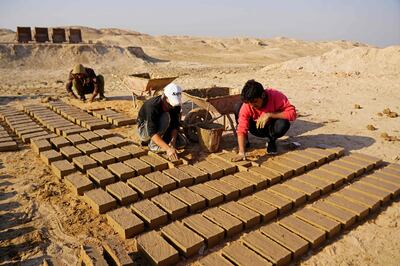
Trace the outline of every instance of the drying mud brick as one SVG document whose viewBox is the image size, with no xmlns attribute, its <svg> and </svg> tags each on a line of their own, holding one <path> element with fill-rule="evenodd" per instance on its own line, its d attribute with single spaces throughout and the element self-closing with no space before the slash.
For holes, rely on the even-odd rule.
<svg viewBox="0 0 400 266">
<path fill-rule="evenodd" d="M 93 142 L 101 139 L 101 137 L 93 132 L 92 131 L 88 131 L 86 132 L 80 133 L 80 136 L 87 140 L 89 142 Z"/>
<path fill-rule="evenodd" d="M 212 208 L 202 212 L 203 216 L 224 229 L 228 238 L 235 235 L 239 233 L 243 230 L 243 222 L 235 217 L 225 212 L 218 208 Z"/>
<path fill-rule="evenodd" d="M 283 158 L 293 161 L 297 162 L 305 166 L 305 170 L 309 170 L 315 168 L 316 164 L 315 160 L 305 157 L 301 156 L 301 152 L 293 153 L 295 152 L 291 152 L 283 155 Z"/>
<path fill-rule="evenodd" d="M 374 165 L 374 167 L 379 166 L 383 163 L 382 159 L 368 155 L 363 154 L 359 153 L 351 153 L 351 155 L 350 156 L 358 159 L 361 160 L 375 164 Z"/>
<path fill-rule="evenodd" d="M 291 188 L 292 190 L 296 190 L 306 194 L 307 200 L 308 201 L 314 200 L 314 199 L 318 198 L 321 194 L 321 193 L 320 189 L 314 186 L 299 181 L 295 178 L 290 180 L 289 180 L 282 184 L 282 186 Z"/>
<path fill-rule="evenodd" d="M 82 196 L 84 192 L 90 190 L 94 188 L 94 184 L 85 176 L 79 173 L 75 173 L 70 175 L 65 176 L 64 180 L 69 188 L 75 193 Z"/>
<path fill-rule="evenodd" d="M 390 192 L 393 198 L 397 197 L 400 193 L 400 184 L 397 184 L 386 181 L 378 178 L 374 178 L 373 176 L 367 176 L 362 179 L 361 182 L 375 187 L 379 187 L 379 188 L 384 190 Z"/>
<path fill-rule="evenodd" d="M 283 246 L 292 252 L 295 259 L 299 257 L 307 252 L 309 246 L 308 242 L 296 234 L 276 223 L 272 223 L 265 226 L 261 226 L 260 230 L 262 233 Z"/>
<path fill-rule="evenodd" d="M 294 175 L 295 169 L 291 167 L 286 166 L 282 163 L 283 164 L 279 164 L 276 162 L 276 158 L 275 160 L 271 160 L 271 159 L 267 161 L 260 164 L 261 167 L 265 168 L 271 172 L 274 173 L 274 172 L 280 174 L 282 178 L 282 179 L 286 179 Z"/>
<path fill-rule="evenodd" d="M 242 171 L 244 172 L 238 172 L 233 175 L 247 182 L 251 183 L 256 191 L 266 188 L 268 184 L 268 181 L 260 176 L 261 175 L 254 174 L 250 172 L 246 171 Z"/>
<path fill-rule="evenodd" d="M 58 137 L 54 138 L 51 138 L 50 141 L 57 149 L 59 149 L 63 147 L 71 145 L 71 144 L 66 138 L 62 137 Z"/>
<path fill-rule="evenodd" d="M 317 212 L 310 208 L 305 208 L 293 214 L 303 220 L 323 230 L 327 233 L 329 237 L 332 237 L 339 233 L 341 228 L 341 224 L 335 220 L 328 217 Z"/>
<path fill-rule="evenodd" d="M 320 189 L 323 195 L 327 193 L 333 189 L 333 184 L 323 179 L 320 179 L 316 177 L 308 175 L 309 174 L 303 174 L 303 175 L 296 177 L 296 180 L 316 187 Z"/>
<path fill-rule="evenodd" d="M 175 222 L 163 227 L 161 230 L 163 236 L 169 240 L 185 257 L 190 257 L 196 255 L 204 244 L 204 239 L 200 236 L 191 230 L 186 227 L 180 222 Z"/>
<path fill-rule="evenodd" d="M 77 134 L 72 134 L 74 135 L 70 135 L 66 137 L 68 141 L 72 143 L 73 145 L 77 145 L 81 144 L 86 143 L 86 141 L 81 135 Z"/>
<path fill-rule="evenodd" d="M 330 172 L 324 171 L 319 169 L 315 169 L 315 170 L 310 171 L 306 174 L 320 179 L 321 179 L 333 184 L 334 187 L 337 188 L 343 184 L 345 180 L 345 178 Z"/>
<path fill-rule="evenodd" d="M 342 163 L 341 163 L 338 161 L 334 161 L 329 164 L 321 166 L 319 169 L 325 171 L 330 172 L 341 177 L 345 178 L 346 180 L 350 180 L 354 178 L 356 175 L 356 170 L 352 171 L 341 167 Z"/>
<path fill-rule="evenodd" d="M 154 266 L 155 265 L 164 266 L 176 264 L 179 260 L 179 255 L 177 250 L 175 249 L 155 231 L 150 232 L 146 233 L 137 237 L 137 247 L 140 252 L 144 253 Z"/>
<path fill-rule="evenodd" d="M 312 247 L 314 248 L 320 245 L 324 241 L 326 236 L 324 231 L 307 223 L 302 220 L 291 215 L 284 218 L 279 221 L 279 224 L 283 226 L 302 237 L 311 243 Z"/>
<path fill-rule="evenodd" d="M 104 140 L 97 140 L 92 142 L 91 143 L 91 144 L 97 147 L 102 151 L 106 151 L 107 150 L 113 148 L 113 144 L 110 143 Z"/>
<path fill-rule="evenodd" d="M 323 149 L 319 148 L 308 148 L 306 151 L 310 153 L 326 157 L 327 161 L 330 161 L 336 158 L 336 153 L 333 151 Z"/>
<path fill-rule="evenodd" d="M 163 169 L 163 173 L 167 175 L 173 179 L 177 182 L 179 187 L 186 187 L 192 185 L 194 182 L 194 178 L 188 174 L 182 171 L 178 168 L 172 168 L 164 170 Z"/>
<path fill-rule="evenodd" d="M 102 214 L 107 212 L 115 208 L 116 208 L 117 204 L 116 200 L 109 194 L 107 192 L 100 188 L 96 189 L 90 190 L 84 193 L 84 198 L 86 202 L 90 205 L 97 214 Z"/>
<path fill-rule="evenodd" d="M 161 171 L 168 168 L 168 163 L 163 160 L 157 158 L 149 155 L 144 155 L 146 156 L 141 156 L 140 159 L 148 164 L 152 167 L 153 171 Z"/>
<path fill-rule="evenodd" d="M 203 184 L 223 194 L 224 196 L 225 201 L 228 201 L 233 200 L 239 198 L 239 189 L 236 188 L 232 186 L 227 183 L 223 182 L 219 180 L 211 180 Z"/>
<path fill-rule="evenodd" d="M 254 187 L 253 184 L 244 179 L 241 179 L 237 177 L 232 175 L 228 175 L 221 178 L 220 181 L 222 181 L 229 184 L 238 189 L 239 189 L 240 196 L 245 196 L 253 192 Z"/>
<path fill-rule="evenodd" d="M 243 161 L 235 162 L 231 161 L 238 155 L 236 153 L 230 152 L 224 152 L 220 153 L 214 153 L 210 155 L 215 158 L 216 157 L 220 158 L 231 164 L 236 165 L 239 170 L 244 171 L 245 171 L 245 168 L 252 166 L 252 163 L 249 161 Z"/>
<path fill-rule="evenodd" d="M 119 148 L 115 148 L 105 151 L 109 154 L 114 157 L 119 161 L 121 162 L 127 160 L 131 158 L 131 154 L 130 153 Z"/>
<path fill-rule="evenodd" d="M 219 206 L 219 208 L 233 216 L 239 219 L 243 222 L 246 229 L 251 228 L 255 226 L 260 223 L 261 219 L 261 215 L 256 212 L 236 202 L 229 202 Z"/>
<path fill-rule="evenodd" d="M 210 178 L 210 179 L 214 179 L 222 177 L 224 174 L 223 168 L 215 165 L 207 161 L 203 161 L 196 163 L 194 166 L 205 172 L 209 174 Z"/>
<path fill-rule="evenodd" d="M 206 199 L 190 190 L 184 187 L 177 189 L 170 192 L 170 194 L 178 199 L 188 205 L 189 209 L 190 212 L 193 213 L 200 209 L 202 209 L 206 207 Z"/>
<path fill-rule="evenodd" d="M 271 266 L 273 265 L 253 251 L 238 242 L 234 242 L 229 245 L 223 248 L 222 251 L 222 255 L 227 258 L 231 261 L 235 263 L 235 265 L 239 265 L 266 266 Z"/>
<path fill-rule="evenodd" d="M 163 193 L 154 197 L 151 199 L 152 201 L 166 212 L 167 212 L 171 220 L 174 220 L 183 216 L 187 214 L 188 210 L 188 206 L 184 203 L 171 195 L 167 193 Z"/>
<path fill-rule="evenodd" d="M 140 219 L 134 214 L 133 214 L 131 210 L 125 207 L 122 207 L 106 213 L 106 217 L 108 222 L 119 235 L 124 239 L 130 238 L 144 231 L 144 222 Z"/>
<path fill-rule="evenodd" d="M 102 251 L 97 248 L 93 246 L 86 245 L 82 245 L 84 246 L 81 246 L 81 250 L 80 255 L 84 265 L 91 266 L 108 266 L 107 262 L 102 255 Z"/>
<path fill-rule="evenodd" d="M 278 210 L 277 208 L 256 198 L 257 197 L 249 196 L 244 198 L 237 201 L 237 203 L 241 204 L 247 208 L 252 210 L 256 212 L 260 215 L 263 222 L 266 222 L 271 220 L 277 216 Z"/>
<path fill-rule="evenodd" d="M 271 171 L 264 167 L 254 166 L 250 167 L 249 166 L 249 171 L 253 174 L 257 175 L 263 178 L 267 181 L 269 186 L 277 183 L 282 180 L 282 175 L 276 172 Z"/>
<path fill-rule="evenodd" d="M 81 156 L 82 155 L 81 151 L 76 148 L 73 146 L 67 146 L 60 148 L 60 150 L 61 154 L 65 156 L 68 160 L 72 160 L 75 157 Z"/>
<path fill-rule="evenodd" d="M 151 172 L 152 171 L 151 166 L 141 160 L 137 158 L 132 158 L 134 159 L 130 159 L 123 162 L 131 168 L 134 169 L 137 175 L 144 175 Z"/>
<path fill-rule="evenodd" d="M 272 161 L 269 161 L 282 167 L 284 167 L 281 171 L 285 171 L 285 167 L 286 168 L 289 172 L 291 168 L 292 170 L 294 175 L 298 175 L 304 173 L 306 169 L 306 166 L 302 163 L 295 161 L 289 157 L 284 157 L 282 156 L 286 156 L 286 153 L 285 155 L 277 157 Z M 263 166 L 263 164 L 260 165 Z M 286 176 L 284 175 L 283 175 L 284 177 Z"/>
<path fill-rule="evenodd" d="M 159 227 L 159 226 L 167 223 L 168 221 L 168 216 L 166 212 L 165 212 L 156 205 L 151 201 L 147 199 L 146 199 L 139 201 L 131 205 L 132 210 L 142 219 L 144 220 L 148 228 L 152 229 L 155 228 Z"/>
<path fill-rule="evenodd" d="M 244 244 L 264 257 L 278 266 L 282 265 L 286 265 L 290 262 L 291 258 L 291 252 L 261 233 L 256 231 L 257 232 L 252 232 L 243 237 L 242 240 Z"/>
<path fill-rule="evenodd" d="M 269 204 L 278 208 L 279 214 L 282 214 L 287 212 L 292 209 L 292 201 L 289 200 L 281 196 L 275 194 L 267 190 L 263 190 L 254 194 L 255 197 Z"/>
<path fill-rule="evenodd" d="M 349 186 L 349 189 L 358 191 L 372 197 L 376 198 L 382 202 L 383 203 L 385 203 L 389 201 L 391 196 L 391 193 L 386 191 L 379 188 L 374 187 L 366 185 L 360 182 L 356 182 Z"/>
<path fill-rule="evenodd" d="M 200 214 L 195 214 L 183 219 L 182 221 L 184 225 L 191 229 L 204 238 L 206 242 L 208 248 L 210 248 L 221 242 L 223 240 L 225 232 L 224 229 L 215 224 L 204 217 Z"/>
<path fill-rule="evenodd" d="M 11 142 L 1 142 L 0 145 L 0 151 L 14 151 L 18 149 L 17 143 L 13 141 Z"/>
<path fill-rule="evenodd" d="M 268 190 L 276 194 L 284 197 L 292 201 L 295 207 L 297 207 L 301 205 L 306 202 L 306 194 L 297 190 L 294 190 L 286 186 L 281 185 L 283 184 L 278 184 L 269 188 Z"/>
<path fill-rule="evenodd" d="M 380 203 L 379 199 L 372 197 L 354 190 L 351 190 L 346 188 L 337 192 L 338 194 L 339 195 L 344 197 L 351 201 L 358 202 L 368 207 L 371 211 L 375 211 L 376 210 L 380 207 Z"/>
<path fill-rule="evenodd" d="M 346 156 L 340 159 L 347 163 L 352 164 L 361 168 L 362 168 L 367 172 L 372 170 L 375 166 L 375 162 L 371 162 L 370 160 L 369 162 L 356 158 L 358 157 L 353 156 L 349 155 L 351 156 Z"/>
<path fill-rule="evenodd" d="M 138 176 L 127 180 L 127 184 L 137 191 L 143 199 L 144 198 L 149 198 L 154 196 L 158 194 L 160 190 L 158 186 L 143 176 Z"/>
<path fill-rule="evenodd" d="M 60 160 L 51 163 L 51 167 L 52 171 L 57 177 L 61 179 L 65 176 L 71 174 L 76 171 L 75 167 L 69 162 L 66 160 Z"/>
<path fill-rule="evenodd" d="M 147 154 L 147 151 L 133 144 L 130 145 L 122 146 L 121 149 L 131 154 L 133 158 L 137 158 L 143 156 Z"/>
<path fill-rule="evenodd" d="M 356 215 L 353 213 L 344 209 L 324 201 L 319 201 L 312 205 L 312 209 L 316 210 L 316 211 L 340 222 L 341 222 L 345 229 L 346 228 L 347 228 L 354 224 L 356 220 Z"/>
<path fill-rule="evenodd" d="M 224 201 L 224 195 L 221 193 L 203 184 L 199 184 L 192 186 L 188 187 L 188 189 L 189 189 L 205 198 L 207 202 L 207 206 L 214 206 Z"/>
<path fill-rule="evenodd" d="M 180 170 L 193 177 L 196 184 L 204 182 L 208 180 L 208 175 L 207 173 L 202 171 L 196 167 L 195 167 L 191 165 L 184 165 L 179 167 Z"/>
<path fill-rule="evenodd" d="M 95 146 L 90 143 L 82 143 L 84 144 L 80 144 L 75 147 L 77 148 L 83 152 L 84 154 L 89 155 L 94 153 L 99 152 L 99 148 Z"/>
<path fill-rule="evenodd" d="M 116 163 L 112 164 L 111 164 L 107 166 L 108 169 L 117 176 L 119 177 L 119 179 L 124 181 L 135 176 L 135 171 L 131 168 L 121 162 Z"/>
<path fill-rule="evenodd" d="M 89 178 L 93 180 L 97 185 L 101 187 L 105 187 L 107 185 L 115 182 L 115 178 L 113 174 L 107 170 L 102 167 L 98 167 L 96 168 L 95 168 L 87 170 L 87 174 Z"/>
<path fill-rule="evenodd" d="M 314 162 L 316 167 L 318 167 L 322 165 L 328 161 L 328 157 L 322 154 L 318 154 L 309 152 L 307 148 L 306 150 L 302 150 L 294 151 L 291 153 L 299 157 L 306 158 Z"/>
<path fill-rule="evenodd" d="M 138 194 L 130 187 L 125 183 L 123 182 L 118 182 L 106 186 L 106 189 L 108 193 L 115 197 L 120 205 L 127 205 L 134 202 L 138 199 Z"/>
<path fill-rule="evenodd" d="M 45 140 L 32 140 L 31 143 L 31 147 L 33 151 L 37 154 L 39 154 L 44 151 L 51 150 L 52 148 L 52 147 L 49 141 Z"/>
<path fill-rule="evenodd" d="M 229 261 L 223 257 L 219 254 L 215 253 L 212 253 L 208 255 L 195 262 L 194 265 L 199 266 L 214 266 L 216 265 L 221 266 L 231 266 L 235 265 L 233 264 Z"/>
<path fill-rule="evenodd" d="M 52 138 L 57 137 L 57 135 L 53 133 L 48 134 L 44 135 L 43 135 L 36 137 L 31 138 L 31 142 L 33 140 L 40 140 L 45 139 L 43 140 L 48 140 Z"/>
<path fill-rule="evenodd" d="M 346 198 L 334 194 L 332 195 L 331 195 L 325 199 L 328 203 L 344 209 L 351 212 L 356 215 L 359 220 L 360 220 L 366 217 L 369 213 L 369 208 L 359 203 L 347 200 Z"/>
<path fill-rule="evenodd" d="M 112 156 L 103 151 L 99 152 L 96 152 L 92 154 L 90 154 L 91 159 L 92 158 L 98 162 L 104 167 L 108 167 L 107 166 L 116 162 L 116 159 Z"/>
<path fill-rule="evenodd" d="M 224 172 L 224 175 L 234 174 L 237 170 L 237 168 L 236 166 L 221 159 L 217 157 L 213 157 L 213 158 L 208 157 L 206 160 L 211 163 L 219 167 L 222 167 Z"/>
<path fill-rule="evenodd" d="M 105 139 L 103 138 L 108 138 L 114 136 L 114 135 L 115 134 L 110 131 L 106 129 L 97 129 L 99 130 L 94 130 L 93 132 L 98 135 L 102 138 Z"/>
<path fill-rule="evenodd" d="M 62 160 L 63 159 L 62 155 L 58 152 L 54 150 L 49 150 L 40 153 L 40 158 L 48 165 L 56 161 Z"/>
<path fill-rule="evenodd" d="M 21 138 L 24 143 L 29 143 L 31 139 L 38 137 L 47 135 L 48 134 L 47 132 L 43 130 L 43 131 L 27 134 L 22 135 Z"/>
<path fill-rule="evenodd" d="M 176 188 L 177 187 L 177 183 L 175 180 L 164 174 L 162 172 L 156 171 L 157 172 L 153 172 L 146 175 L 144 176 L 152 182 L 159 186 L 162 192 L 165 192 L 170 191 Z"/>
<path fill-rule="evenodd" d="M 129 140 L 118 136 L 113 136 L 115 137 L 111 137 L 104 139 L 107 141 L 111 143 L 116 147 L 121 147 L 125 145 L 128 145 L 129 144 Z"/>
<path fill-rule="evenodd" d="M 135 265 L 132 259 L 129 255 L 127 251 L 114 239 L 108 238 L 107 240 L 102 243 L 105 255 L 107 255 L 112 259 L 115 264 L 115 265 L 122 266 L 133 266 Z"/>
<path fill-rule="evenodd" d="M 400 179 L 397 177 L 386 173 L 381 171 L 376 171 L 370 175 L 368 175 L 372 177 L 380 180 L 384 180 L 385 182 L 389 182 L 395 184 L 400 184 Z"/>
</svg>

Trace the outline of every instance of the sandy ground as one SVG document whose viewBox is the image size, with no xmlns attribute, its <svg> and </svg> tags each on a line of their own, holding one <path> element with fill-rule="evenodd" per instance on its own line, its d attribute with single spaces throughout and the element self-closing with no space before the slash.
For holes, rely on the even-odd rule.
<svg viewBox="0 0 400 266">
<path fill-rule="evenodd" d="M 400 46 L 379 49 L 366 45 L 344 41 L 326 42 L 308 42 L 284 38 L 264 39 L 233 38 L 229 39 L 207 38 L 194 38 L 187 36 L 155 36 L 113 29 L 98 30 L 84 29 L 83 36 L 85 40 L 91 40 L 95 45 L 70 46 L 0 44 L 0 103 L 20 108 L 24 104 L 41 102 L 48 97 L 61 98 L 65 96 L 65 84 L 68 72 L 74 63 L 80 62 L 92 67 L 99 73 L 104 74 L 109 101 L 89 103 L 70 102 L 84 108 L 112 107 L 133 117 L 138 113 L 132 107 L 128 89 L 122 81 L 129 73 L 149 72 L 156 76 L 179 76 L 176 82 L 186 89 L 216 86 L 229 86 L 239 91 L 248 79 L 255 79 L 267 86 L 279 89 L 287 95 L 298 110 L 299 118 L 293 123 L 286 139 L 281 141 L 281 148 L 289 141 L 297 141 L 304 147 L 320 145 L 342 146 L 348 151 L 356 151 L 380 157 L 386 161 L 400 163 L 400 117 L 389 117 L 382 112 L 387 108 L 400 115 Z M 85 242 L 99 243 L 102 239 L 114 234 L 103 217 L 96 215 L 52 175 L 50 171 L 28 147 L 21 144 L 20 152 L 0 152 L 0 265 L 12 264 L 39 265 L 45 258 L 57 265 L 77 265 L 79 245 Z M 342 235 L 298 262 L 303 265 L 397 265 L 400 258 L 400 205 L 398 201 L 382 209 L 380 213 Z M 194 143 L 189 149 L 188 158 L 194 161 L 206 156 Z M 232 150 L 236 145 L 230 133 L 225 133 L 222 142 L 222 148 Z M 123 135 L 136 139 L 134 126 L 113 129 Z M 253 148 L 251 153 L 262 154 L 265 144 L 260 140 L 252 138 Z M 0 36 L 1 42 L 13 42 L 14 33 L 2 29 Z M 134 239 L 120 243 L 130 251 L 135 251 Z M 141 47 L 144 52 L 132 52 L 131 46 Z M 377 130 L 368 130 L 367 125 L 373 125 Z"/>
</svg>

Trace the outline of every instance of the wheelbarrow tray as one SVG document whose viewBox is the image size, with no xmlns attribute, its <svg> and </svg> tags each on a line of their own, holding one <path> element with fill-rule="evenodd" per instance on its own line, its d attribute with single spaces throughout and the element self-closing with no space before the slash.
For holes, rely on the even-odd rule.
<svg viewBox="0 0 400 266">
<path fill-rule="evenodd" d="M 132 74 L 127 76 L 124 80 L 127 85 L 132 91 L 135 95 L 142 96 L 146 94 L 149 95 L 155 95 L 157 91 L 161 90 L 170 83 L 178 77 L 175 77 L 152 78 L 149 73 L 141 73 L 137 74 Z"/>
</svg>

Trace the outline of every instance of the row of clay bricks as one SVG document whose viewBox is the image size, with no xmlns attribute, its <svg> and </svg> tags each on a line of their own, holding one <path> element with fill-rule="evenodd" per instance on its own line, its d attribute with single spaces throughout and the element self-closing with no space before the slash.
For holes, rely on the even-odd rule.
<svg viewBox="0 0 400 266">
<path fill-rule="evenodd" d="M 364 221 L 370 214 L 378 211 L 380 207 L 395 199 L 400 193 L 400 165 L 390 165 L 380 170 L 361 178 L 348 186 L 311 205 L 273 223 L 263 226 L 259 229 L 243 236 L 238 240 L 231 243 L 219 252 L 212 253 L 199 261 L 198 265 L 286 265 L 308 252 L 309 249 L 315 249 L 342 232 L 351 228 L 355 223 Z"/>
<path fill-rule="evenodd" d="M 137 121 L 133 118 L 130 118 L 123 114 L 111 109 L 104 109 L 100 110 L 93 110 L 92 112 L 93 116 L 108 122 L 116 126 L 120 126 L 131 125 L 135 123 Z"/>
<path fill-rule="evenodd" d="M 31 139 L 48 139 L 57 135 L 48 133 L 46 129 L 40 126 L 27 115 L 21 111 L 15 109 L 10 107 L 3 107 L 0 111 L 0 118 L 4 120 L 13 132 L 25 143 L 30 143 Z"/>
<path fill-rule="evenodd" d="M 49 102 L 49 106 L 52 110 L 66 118 L 74 123 L 90 130 L 93 130 L 106 128 L 110 128 L 111 124 L 103 120 L 93 116 L 84 111 L 78 107 L 72 106 L 60 101 L 55 102 Z"/>
<path fill-rule="evenodd" d="M 18 149 L 18 147 L 17 143 L 5 128 L 1 125 L 0 126 L 0 152 L 5 151 L 14 151 Z"/>
<path fill-rule="evenodd" d="M 34 118 L 38 121 L 48 129 L 58 135 L 67 136 L 84 132 L 88 131 L 87 129 L 77 125 L 69 121 L 58 114 L 55 113 L 51 110 L 41 105 L 29 105 L 24 107 L 24 111 L 29 115 Z"/>
<path fill-rule="evenodd" d="M 280 173 L 258 166 L 250 167 L 250 172 L 244 171 L 235 174 L 237 167 L 221 158 L 227 157 L 222 154 L 213 158 L 209 158 L 192 166 L 186 165 L 166 170 L 161 173 L 154 173 L 144 176 L 136 177 L 127 181 L 130 186 L 140 193 L 141 198 L 153 198 L 140 201 L 130 206 L 134 213 L 124 207 L 107 213 L 108 221 L 123 238 L 131 237 L 147 229 L 153 229 L 186 215 L 194 213 L 207 207 L 212 207 L 223 202 L 231 201 L 267 187 L 283 179 L 295 174 L 296 168 L 292 169 L 291 173 L 284 172 Z M 314 151 L 313 156 L 315 162 L 324 162 L 336 156 L 340 156 L 343 150 L 333 150 L 329 151 L 309 149 Z M 151 186 L 149 180 L 159 186 Z M 171 192 L 158 195 L 160 191 L 164 192 L 171 191 Z M 292 153 L 287 153 L 285 159 Z"/>
<path fill-rule="evenodd" d="M 371 169 L 381 162 L 380 160 L 359 154 L 354 154 L 334 161 L 325 166 L 336 166 L 332 169 L 321 167 L 287 181 L 281 184 L 276 184 L 265 190 L 259 191 L 252 195 L 236 201 L 226 203 L 214 208 L 206 210 L 201 213 L 186 217 L 179 222 L 175 222 L 161 228 L 160 232 L 153 231 L 141 235 L 137 237 L 138 248 L 155 264 L 162 265 L 168 265 L 176 263 L 179 259 L 179 254 L 188 257 L 196 255 L 202 249 L 211 247 L 221 242 L 226 237 L 234 237 L 244 230 L 250 229 L 286 213 L 291 210 L 315 199 L 359 175 Z M 340 170 L 334 172 L 336 168 Z"/>
</svg>

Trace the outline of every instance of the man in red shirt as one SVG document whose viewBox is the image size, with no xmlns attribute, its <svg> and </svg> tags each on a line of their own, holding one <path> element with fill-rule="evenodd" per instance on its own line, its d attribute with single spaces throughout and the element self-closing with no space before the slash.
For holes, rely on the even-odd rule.
<svg viewBox="0 0 400 266">
<path fill-rule="evenodd" d="M 237 157 L 233 160 L 237 161 L 246 159 L 245 148 L 249 143 L 246 144 L 248 132 L 258 137 L 267 139 L 267 154 L 276 154 L 277 152 L 276 140 L 284 135 L 290 127 L 290 121 L 294 121 L 296 118 L 296 110 L 283 93 L 271 88 L 264 89 L 262 85 L 254 80 L 248 80 L 244 86 L 241 93 L 242 104 L 236 115 L 238 122 L 237 130 L 239 151 Z"/>
</svg>

